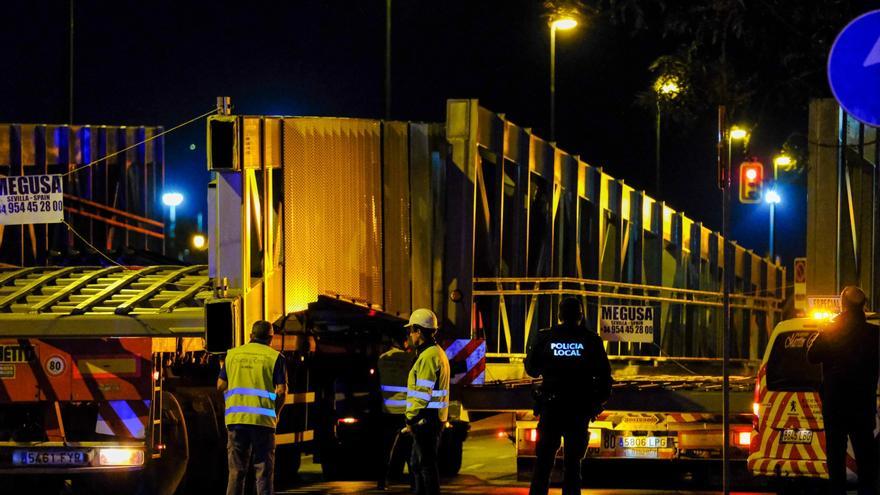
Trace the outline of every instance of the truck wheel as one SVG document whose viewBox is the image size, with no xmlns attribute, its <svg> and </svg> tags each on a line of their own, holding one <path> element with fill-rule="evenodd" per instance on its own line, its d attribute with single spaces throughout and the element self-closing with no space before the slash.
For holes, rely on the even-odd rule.
<svg viewBox="0 0 880 495">
<path fill-rule="evenodd" d="M 290 486 L 298 480 L 298 473 L 301 463 L 301 452 L 299 447 L 295 445 L 285 445 L 277 447 L 276 446 L 274 476 L 274 485 L 277 492 Z"/>
<path fill-rule="evenodd" d="M 461 469 L 463 453 L 463 442 L 453 434 L 444 436 L 439 455 L 439 468 L 441 476 L 448 477 L 452 477 L 457 475 Z"/>
<path fill-rule="evenodd" d="M 162 403 L 163 438 L 162 440 L 166 447 L 160 459 L 151 464 L 146 481 L 151 485 L 147 493 L 154 493 L 158 495 L 172 495 L 177 492 L 186 472 L 189 458 L 189 446 L 186 421 L 180 404 L 174 394 L 167 392 L 163 392 Z"/>
</svg>

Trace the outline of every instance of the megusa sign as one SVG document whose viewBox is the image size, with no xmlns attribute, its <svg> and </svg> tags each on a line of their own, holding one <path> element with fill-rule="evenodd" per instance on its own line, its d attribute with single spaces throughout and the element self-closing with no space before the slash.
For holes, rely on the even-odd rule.
<svg viewBox="0 0 880 495">
<path fill-rule="evenodd" d="M 654 325 L 656 308 L 649 306 L 631 306 L 609 305 L 601 307 L 600 330 L 600 335 L 605 341 L 623 342 L 654 343 Z"/>
<path fill-rule="evenodd" d="M 0 177 L 0 224 L 5 225 L 50 223 L 58 223 L 63 222 L 64 207 L 63 202 L 63 185 L 62 175 L 35 175 L 4 177 Z"/>
</svg>

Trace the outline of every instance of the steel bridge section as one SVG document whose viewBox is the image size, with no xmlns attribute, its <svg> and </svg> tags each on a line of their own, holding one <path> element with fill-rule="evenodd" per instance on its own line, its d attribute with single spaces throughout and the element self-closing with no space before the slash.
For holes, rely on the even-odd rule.
<svg viewBox="0 0 880 495">
<path fill-rule="evenodd" d="M 444 284 L 448 291 L 459 290 L 465 295 L 463 304 L 448 306 L 445 322 L 457 332 L 488 340 L 490 353 L 515 360 L 524 352 L 529 333 L 551 324 L 555 306 L 563 295 L 581 296 L 593 326 L 597 325 L 601 304 L 651 304 L 659 308 L 660 320 L 654 345 L 608 343 L 609 354 L 706 358 L 721 356 L 721 281 L 726 267 L 735 270 L 732 341 L 734 358 L 759 359 L 774 325 L 780 318 L 785 289 L 785 268 L 731 241 L 726 244 L 720 235 L 672 208 L 557 147 L 495 113 L 482 108 L 476 100 L 449 100 L 447 107 L 447 138 L 452 148 L 448 176 L 447 229 L 460 229 L 454 236 L 447 236 Z"/>
<path fill-rule="evenodd" d="M 94 245 L 110 251 L 123 247 L 131 247 L 164 254 L 164 235 L 163 213 L 160 196 L 164 180 L 164 140 L 161 127 L 142 126 L 14 124 L 2 123 L 0 127 L 0 174 L 10 176 L 42 174 L 64 174 L 64 199 L 68 222 Z M 0 225 L 0 263 L 22 266 L 51 264 L 51 251 L 64 252 L 70 248 L 85 249 L 85 245 L 69 236 L 62 224 Z M 81 167 L 104 157 L 109 157 L 88 168 Z M 110 156 L 122 150 L 128 151 Z"/>
<path fill-rule="evenodd" d="M 877 268 L 878 260 L 877 244 L 880 233 L 880 149 L 877 129 L 860 123 L 847 114 L 833 98 L 813 100 L 810 105 L 810 120 L 808 145 L 809 165 L 807 169 L 807 292 L 812 295 L 837 295 L 846 285 L 857 285 L 863 288 L 868 296 L 869 308 L 876 311 L 880 304 L 880 272 Z"/>
</svg>

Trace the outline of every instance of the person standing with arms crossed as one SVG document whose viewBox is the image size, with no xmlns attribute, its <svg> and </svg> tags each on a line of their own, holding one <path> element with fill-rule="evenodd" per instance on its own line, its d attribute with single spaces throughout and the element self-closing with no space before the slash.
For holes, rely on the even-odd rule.
<svg viewBox="0 0 880 495">
<path fill-rule="evenodd" d="M 427 309 L 418 309 L 413 312 L 407 325 L 410 332 L 410 338 L 417 352 L 417 357 L 408 376 L 407 386 L 406 425 L 404 431 L 411 433 L 413 437 L 413 444 L 411 464 L 417 495 L 435 495 L 440 493 L 438 459 L 440 435 L 448 417 L 450 368 L 445 351 L 435 342 L 435 335 L 438 329 L 437 319 L 434 313 Z"/>
<path fill-rule="evenodd" d="M 880 334 L 877 326 L 867 323 L 865 312 L 866 296 L 860 288 L 850 285 L 842 291 L 840 299 L 841 313 L 825 328 L 812 338 L 807 351 L 808 360 L 812 363 L 822 365 L 822 384 L 820 393 L 826 438 L 826 451 L 828 470 L 831 484 L 830 493 L 837 495 L 846 494 L 846 466 L 847 438 L 852 442 L 858 473 L 858 494 L 863 495 L 876 494 L 878 453 L 876 442 L 873 435 L 877 414 L 878 369 L 880 365 Z"/>
<path fill-rule="evenodd" d="M 543 383 L 536 393 L 535 414 L 539 416 L 536 460 L 529 495 L 547 495 L 551 472 L 562 438 L 564 438 L 564 468 L 563 495 L 581 494 L 581 466 L 589 441 L 588 423 L 601 411 L 602 405 L 610 396 L 612 382 L 610 365 L 601 339 L 596 333 L 589 331 L 584 323 L 584 313 L 580 300 L 574 297 L 566 297 L 559 305 L 558 324 L 530 335 L 524 366 L 527 374 L 535 378 L 543 376 Z"/>
<path fill-rule="evenodd" d="M 261 320 L 253 324 L 249 343 L 229 350 L 217 381 L 217 388 L 225 394 L 225 421 L 228 431 L 228 460 L 229 474 L 226 495 L 243 495 L 245 486 L 245 481 L 251 462 L 254 467 L 258 495 L 273 495 L 273 483 L 275 447 L 275 429 L 278 415 L 285 401 L 287 382 L 285 361 L 282 355 L 270 347 L 273 335 L 272 324 Z"/>
</svg>

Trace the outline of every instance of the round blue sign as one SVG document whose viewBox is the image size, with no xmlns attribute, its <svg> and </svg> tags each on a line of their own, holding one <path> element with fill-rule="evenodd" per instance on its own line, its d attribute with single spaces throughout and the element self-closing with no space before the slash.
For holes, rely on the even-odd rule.
<svg viewBox="0 0 880 495">
<path fill-rule="evenodd" d="M 833 94 L 841 106 L 853 117 L 866 124 L 880 127 L 880 9 L 862 15 L 851 22 L 841 31 L 831 48 L 828 63 L 828 77 Z"/>
</svg>

